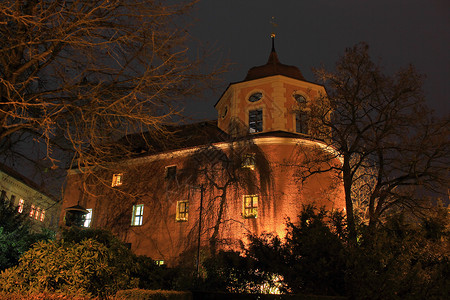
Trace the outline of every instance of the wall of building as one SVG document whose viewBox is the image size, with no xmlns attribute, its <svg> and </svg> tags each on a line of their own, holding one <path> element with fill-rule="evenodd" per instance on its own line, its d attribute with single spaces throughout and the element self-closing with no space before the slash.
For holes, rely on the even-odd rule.
<svg viewBox="0 0 450 300">
<path fill-rule="evenodd" d="M 4 201 L 13 201 L 14 205 L 23 213 L 29 215 L 35 230 L 39 230 L 43 227 L 48 228 L 57 229 L 59 221 L 58 219 L 59 215 L 59 203 L 54 199 L 44 194 L 28 184 L 4 171 L 0 170 L 0 191 L 4 197 Z"/>
<path fill-rule="evenodd" d="M 306 154 L 316 151 L 324 151 L 320 143 L 306 139 L 274 137 L 269 136 L 255 138 L 242 143 L 220 143 L 207 147 L 170 152 L 130 161 L 123 167 L 123 185 L 116 187 L 97 186 L 94 182 L 85 186 L 93 193 L 89 195 L 84 191 L 83 184 L 90 182 L 74 171 L 69 175 L 62 210 L 61 221 L 64 215 L 64 209 L 78 203 L 93 210 L 91 226 L 110 229 L 129 244 L 136 253 L 174 264 L 183 252 L 195 249 L 197 245 L 201 191 L 199 187 L 203 186 L 202 247 L 210 247 L 210 240 L 218 226 L 217 244 L 218 248 L 230 248 L 238 250 L 249 234 L 274 233 L 284 237 L 286 218 L 296 219 L 303 205 L 312 204 L 329 209 L 344 209 L 345 205 L 341 184 L 333 174 L 324 173 L 313 176 L 303 183 L 300 177 L 302 164 Z M 248 218 L 243 217 L 245 195 L 258 195 L 257 216 Z M 137 204 L 144 204 L 144 212 L 142 225 L 132 227 L 131 222 L 133 207 Z M 190 202 L 187 221 L 177 221 L 177 202 L 184 200 Z M 254 169 L 243 167 L 243 158 L 247 154 L 255 154 L 255 164 Z M 166 166 L 177 166 L 177 176 L 173 179 L 166 179 Z M 111 179 L 113 174 L 107 172 L 101 176 Z M 229 163 L 225 163 L 223 154 Z M 226 191 L 225 197 L 219 197 Z"/>
</svg>

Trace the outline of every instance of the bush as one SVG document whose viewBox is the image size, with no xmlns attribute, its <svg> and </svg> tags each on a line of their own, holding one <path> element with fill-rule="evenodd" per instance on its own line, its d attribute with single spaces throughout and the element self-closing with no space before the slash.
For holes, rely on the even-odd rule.
<svg viewBox="0 0 450 300">
<path fill-rule="evenodd" d="M 35 245 L 20 258 L 20 262 L 18 266 L 3 271 L 1 275 L 0 289 L 6 292 L 20 292 L 24 291 L 39 292 L 45 291 L 61 293 L 72 295 L 93 295 L 103 297 L 113 294 L 119 289 L 132 287 L 137 285 L 128 274 L 131 273 L 118 268 L 116 254 L 100 243 L 92 239 L 88 239 L 78 243 L 70 243 L 62 241 L 40 242 Z"/>
<path fill-rule="evenodd" d="M 191 292 L 181 291 L 152 290 L 131 289 L 129 290 L 122 290 L 117 292 L 115 299 L 120 300 L 130 299 L 130 300 L 134 299 L 139 300 L 173 300 L 192 300 L 193 298 Z"/>
</svg>

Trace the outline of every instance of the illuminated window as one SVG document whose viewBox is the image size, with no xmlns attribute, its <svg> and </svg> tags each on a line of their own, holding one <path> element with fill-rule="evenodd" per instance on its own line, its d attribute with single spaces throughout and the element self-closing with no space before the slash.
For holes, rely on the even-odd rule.
<svg viewBox="0 0 450 300">
<path fill-rule="evenodd" d="M 259 196 L 257 195 L 244 195 L 243 200 L 243 217 L 246 218 L 255 218 L 257 217 L 258 205 Z"/>
<path fill-rule="evenodd" d="M 33 205 L 31 205 L 31 207 L 29 215 L 32 219 L 33 217 L 36 212 L 36 207 Z"/>
<path fill-rule="evenodd" d="M 141 226 L 143 222 L 143 214 L 144 204 L 137 204 L 139 205 L 134 205 L 133 208 L 131 224 L 133 226 Z"/>
<path fill-rule="evenodd" d="M 169 180 L 174 180 L 176 177 L 176 173 L 177 169 L 175 165 L 171 166 L 167 166 L 165 170 L 166 171 L 165 176 L 166 179 Z"/>
<path fill-rule="evenodd" d="M 112 183 L 112 187 L 121 186 L 123 182 L 123 174 L 121 173 L 119 174 L 113 174 Z"/>
<path fill-rule="evenodd" d="M 43 222 L 45 218 L 45 214 L 46 212 L 47 211 L 43 210 L 42 209 L 40 217 L 40 221 Z"/>
<path fill-rule="evenodd" d="M 91 222 L 92 218 L 92 211 L 94 210 L 90 209 L 88 209 L 87 208 L 88 214 L 85 215 L 85 220 L 83 226 L 84 227 L 90 227 Z"/>
<path fill-rule="evenodd" d="M 178 201 L 177 204 L 176 220 L 179 221 L 187 221 L 188 219 L 188 205 L 189 207 L 188 201 Z"/>
<path fill-rule="evenodd" d="M 249 154 L 245 154 L 243 158 L 242 164 L 242 168 L 248 168 L 252 170 L 254 170 L 255 166 L 255 154 L 251 153 Z"/>
<path fill-rule="evenodd" d="M 155 260 L 155 264 L 159 266 L 160 266 L 164 265 L 164 260 Z"/>
<path fill-rule="evenodd" d="M 34 216 L 36 220 L 38 220 L 41 212 L 41 208 L 39 207 L 37 207 L 36 211 L 35 216 Z"/>
<path fill-rule="evenodd" d="M 18 212 L 21 213 L 23 212 L 24 205 L 24 201 L 25 200 L 21 199 L 20 198 L 18 208 Z M 11 196 L 11 200 L 13 200 L 12 198 Z"/>
<path fill-rule="evenodd" d="M 262 132 L 263 130 L 263 118 L 262 109 L 258 109 L 256 110 L 250 110 L 249 113 L 249 132 L 252 133 Z"/>
</svg>

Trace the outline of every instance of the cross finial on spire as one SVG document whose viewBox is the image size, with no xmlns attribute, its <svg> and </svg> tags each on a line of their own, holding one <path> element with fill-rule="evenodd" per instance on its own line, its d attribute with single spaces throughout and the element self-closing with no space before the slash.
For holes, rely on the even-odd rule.
<svg viewBox="0 0 450 300">
<path fill-rule="evenodd" d="M 272 51 L 276 51 L 275 50 L 274 42 L 276 34 L 275 33 L 275 29 L 278 25 L 275 21 L 275 17 L 273 16 L 272 15 L 270 23 L 272 26 L 271 38 L 272 40 Z"/>
</svg>

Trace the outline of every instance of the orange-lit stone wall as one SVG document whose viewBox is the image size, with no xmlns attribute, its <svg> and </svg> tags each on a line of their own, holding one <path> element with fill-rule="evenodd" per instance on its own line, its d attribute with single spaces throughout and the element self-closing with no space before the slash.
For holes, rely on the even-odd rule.
<svg viewBox="0 0 450 300">
<path fill-rule="evenodd" d="M 214 231 L 220 209 L 220 201 L 217 197 L 222 193 L 204 176 L 200 175 L 193 181 L 189 163 L 192 155 L 199 149 L 184 149 L 138 159 L 129 162 L 124 174 L 123 185 L 116 188 L 97 188 L 93 196 L 83 192 L 81 175 L 74 172 L 70 173 L 62 207 L 61 220 L 63 220 L 64 209 L 78 203 L 84 207 L 93 209 L 92 227 L 106 228 L 111 230 L 124 241 L 131 244 L 132 250 L 137 254 L 150 256 L 154 259 L 163 260 L 169 264 L 175 264 L 180 254 L 186 251 L 195 251 L 197 244 L 201 192 L 199 186 L 203 184 L 202 247 L 206 249 L 209 245 L 209 239 Z M 284 237 L 286 217 L 294 221 L 304 205 L 313 204 L 331 209 L 343 210 L 345 206 L 342 187 L 335 175 L 326 173 L 315 175 L 304 182 L 299 179 L 300 169 L 305 153 L 313 153 L 321 144 L 308 139 L 267 136 L 253 138 L 251 147 L 238 154 L 243 155 L 255 149 L 261 153 L 261 163 L 257 158 L 255 169 L 235 168 L 236 175 L 240 176 L 246 172 L 254 178 L 254 186 L 247 188 L 243 185 L 230 183 L 226 190 L 227 194 L 219 227 L 218 247 L 239 250 L 240 241 L 245 241 L 248 234 L 260 234 L 264 232 L 273 232 Z M 259 195 L 258 214 L 256 218 L 243 218 L 243 195 Z M 189 200 L 189 213 L 187 222 L 176 221 L 176 205 L 179 200 Z M 131 226 L 132 206 L 135 204 L 144 204 L 144 216 L 142 226 Z M 227 179 L 223 170 L 211 168 L 211 172 L 215 172 L 215 184 L 222 187 Z M 177 165 L 177 176 L 175 180 L 165 180 L 165 166 Z M 213 146 L 221 149 L 226 153 L 231 151 L 231 144 L 220 143 Z M 126 196 L 128 190 L 134 190 L 140 196 L 132 197 Z M 104 173 L 107 181 L 113 174 Z M 287 87 L 288 92 L 295 87 Z"/>
</svg>

